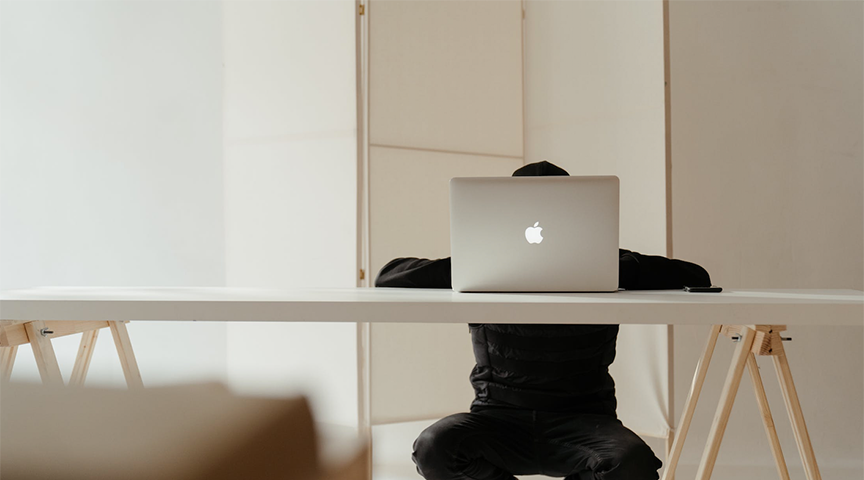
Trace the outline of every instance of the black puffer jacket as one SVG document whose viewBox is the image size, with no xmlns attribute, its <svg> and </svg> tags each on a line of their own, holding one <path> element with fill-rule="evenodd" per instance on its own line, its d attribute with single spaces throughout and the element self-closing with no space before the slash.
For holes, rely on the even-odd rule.
<svg viewBox="0 0 864 480">
<path fill-rule="evenodd" d="M 616 406 L 614 382 L 608 371 L 616 353 L 617 325 L 469 324 L 476 363 L 469 377 L 476 394 L 471 406 L 472 411 L 484 408 L 518 408 L 558 412 L 615 414 Z M 655 256 L 649 256 L 621 249 L 619 253 L 619 286 L 627 290 L 646 289 L 679 289 L 685 286 L 710 286 L 709 274 L 697 264 Z M 397 258 L 383 267 L 375 282 L 376 287 L 451 288 L 450 258 L 435 260 L 412 258 Z"/>
</svg>

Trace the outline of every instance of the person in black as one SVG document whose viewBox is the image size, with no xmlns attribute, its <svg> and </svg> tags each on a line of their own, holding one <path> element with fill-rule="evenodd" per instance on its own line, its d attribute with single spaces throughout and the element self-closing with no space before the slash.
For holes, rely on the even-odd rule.
<svg viewBox="0 0 864 480">
<path fill-rule="evenodd" d="M 538 474 L 574 480 L 656 480 L 662 463 L 640 437 L 628 429 L 617 419 L 614 381 L 607 370 L 615 356 L 618 325 L 593 325 L 493 324 L 469 324 L 476 363 L 469 378 L 476 394 L 468 413 L 459 413 L 443 418 L 422 432 L 415 442 L 412 458 L 420 474 L 427 480 L 511 480 L 516 475 Z M 702 267 L 692 263 L 619 249 L 619 286 L 624 289 L 680 289 L 684 286 L 711 286 L 710 277 Z M 450 259 L 396 258 L 383 267 L 375 282 L 376 287 L 451 288 Z M 566 171 L 548 162 L 525 165 L 514 172 L 513 176 L 568 175 Z"/>
</svg>

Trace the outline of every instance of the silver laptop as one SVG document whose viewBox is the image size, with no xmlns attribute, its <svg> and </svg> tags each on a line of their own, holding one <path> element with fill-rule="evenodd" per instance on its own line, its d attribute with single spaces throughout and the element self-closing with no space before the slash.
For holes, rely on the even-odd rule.
<svg viewBox="0 0 864 480">
<path fill-rule="evenodd" d="M 453 178 L 450 183 L 450 209 L 452 284 L 454 290 L 461 292 L 608 292 L 618 290 L 619 180 L 616 176 L 546 176 L 542 177 L 507 177 Z"/>
</svg>

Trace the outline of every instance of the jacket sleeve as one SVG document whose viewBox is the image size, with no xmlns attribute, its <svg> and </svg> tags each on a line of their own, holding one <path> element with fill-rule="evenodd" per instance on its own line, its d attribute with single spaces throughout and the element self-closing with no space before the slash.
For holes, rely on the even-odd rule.
<svg viewBox="0 0 864 480">
<path fill-rule="evenodd" d="M 711 281 L 708 272 L 702 267 L 694 263 L 660 256 L 651 256 L 621 249 L 619 253 L 619 287 L 628 290 L 669 289 L 680 289 L 686 286 L 711 286 Z"/>
<path fill-rule="evenodd" d="M 415 258 L 398 258 L 391 261 L 382 268 L 375 281 L 375 287 L 431 288 L 451 289 L 451 262 L 449 257 L 435 260 Z"/>
<path fill-rule="evenodd" d="M 686 286 L 711 286 L 709 273 L 699 265 L 681 260 L 646 255 L 622 249 L 619 252 L 619 287 L 628 290 L 671 289 L 680 289 Z M 382 268 L 375 281 L 375 287 L 430 288 L 451 289 L 451 258 L 433 260 L 416 258 L 398 258 L 391 261 Z"/>
</svg>

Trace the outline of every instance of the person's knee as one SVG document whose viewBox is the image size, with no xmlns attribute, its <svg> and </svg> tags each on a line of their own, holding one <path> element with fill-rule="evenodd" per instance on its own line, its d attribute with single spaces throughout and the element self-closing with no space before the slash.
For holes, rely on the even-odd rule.
<svg viewBox="0 0 864 480">
<path fill-rule="evenodd" d="M 417 467 L 418 472 L 428 480 L 447 477 L 445 472 L 449 470 L 448 464 L 453 462 L 455 450 L 460 442 L 460 436 L 458 426 L 462 420 L 461 416 L 466 414 L 456 414 L 437 422 L 423 431 L 414 442 L 412 458 Z"/>
<path fill-rule="evenodd" d="M 614 456 L 604 462 L 604 468 L 597 472 L 596 478 L 604 480 L 655 480 L 659 478 L 658 470 L 662 467 L 662 463 L 654 454 L 648 445 L 641 441 L 631 443 L 617 450 Z"/>
<path fill-rule="evenodd" d="M 431 427 L 426 429 L 418 436 L 413 445 L 413 451 L 412 458 L 414 462 L 419 468 L 428 466 L 437 463 L 441 456 L 443 444 L 442 439 L 443 435 L 441 431 Z"/>
</svg>

